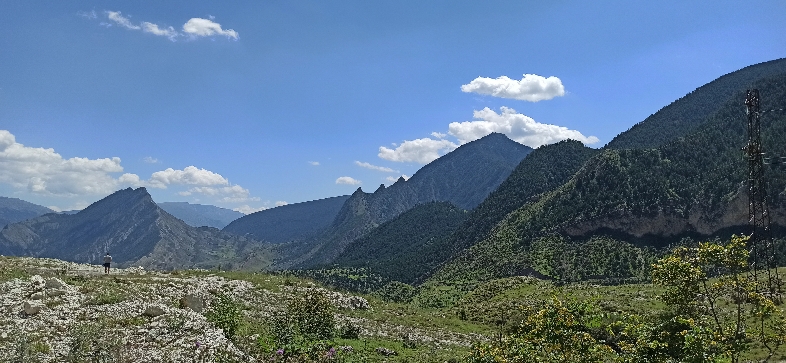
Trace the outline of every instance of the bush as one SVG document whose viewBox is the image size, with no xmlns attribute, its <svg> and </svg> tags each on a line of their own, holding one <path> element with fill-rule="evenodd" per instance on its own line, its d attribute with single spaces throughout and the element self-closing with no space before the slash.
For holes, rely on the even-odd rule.
<svg viewBox="0 0 786 363">
<path fill-rule="evenodd" d="M 300 334 L 311 340 L 323 340 L 332 339 L 335 325 L 334 312 L 335 308 L 332 303 L 325 295 L 320 292 L 312 290 L 308 293 L 300 296 L 291 301 L 287 309 L 288 313 L 293 320 Z"/>
<path fill-rule="evenodd" d="M 212 323 L 218 328 L 222 329 L 225 336 L 230 339 L 233 338 L 241 321 L 242 315 L 241 310 L 241 306 L 236 302 L 226 295 L 222 293 L 217 293 L 216 298 L 211 309 L 206 315 L 207 320 Z"/>
</svg>

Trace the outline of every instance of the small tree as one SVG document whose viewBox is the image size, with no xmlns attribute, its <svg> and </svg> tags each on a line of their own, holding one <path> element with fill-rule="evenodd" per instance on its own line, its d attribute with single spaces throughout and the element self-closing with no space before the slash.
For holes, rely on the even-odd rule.
<svg viewBox="0 0 786 363">
<path fill-rule="evenodd" d="M 698 248 L 676 248 L 670 256 L 659 261 L 653 267 L 653 282 L 668 288 L 661 298 L 673 309 L 672 320 L 685 322 L 691 327 L 678 332 L 685 336 L 682 343 L 688 345 L 695 342 L 696 335 L 689 335 L 688 331 L 701 333 L 703 344 L 693 345 L 692 349 L 704 348 L 708 356 L 724 355 L 734 363 L 739 362 L 741 354 L 751 348 L 751 344 L 756 340 L 773 355 L 775 351 L 783 342 L 783 327 L 779 312 L 772 300 L 759 292 L 759 282 L 749 276 L 748 253 L 746 245 L 748 237 L 734 235 L 728 244 L 723 245 L 709 242 L 700 243 Z M 704 342 L 708 336 L 713 338 Z"/>
</svg>

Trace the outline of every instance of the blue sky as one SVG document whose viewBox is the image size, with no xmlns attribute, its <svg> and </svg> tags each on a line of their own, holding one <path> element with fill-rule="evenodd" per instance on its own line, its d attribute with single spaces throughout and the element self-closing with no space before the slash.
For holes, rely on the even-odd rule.
<svg viewBox="0 0 786 363">
<path fill-rule="evenodd" d="M 64 210 L 81 208 L 120 188 L 146 186 L 156 201 L 189 201 L 245 211 L 351 193 L 360 185 L 368 193 L 402 175 L 411 176 L 428 161 L 493 130 L 533 147 L 569 137 L 597 147 L 688 92 L 720 76 L 745 66 L 786 56 L 786 2 L 582 1 L 249 1 L 225 2 L 91 1 L 69 2 L 9 1 L 0 2 L 0 154 L 0 194 Z"/>
</svg>

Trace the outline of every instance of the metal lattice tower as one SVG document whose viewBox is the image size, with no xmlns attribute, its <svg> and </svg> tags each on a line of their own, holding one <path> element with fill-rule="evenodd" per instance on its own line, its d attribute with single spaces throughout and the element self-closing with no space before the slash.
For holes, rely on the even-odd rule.
<svg viewBox="0 0 786 363">
<path fill-rule="evenodd" d="M 772 239 L 770 229 L 770 217 L 767 199 L 766 186 L 764 174 L 764 154 L 761 143 L 760 104 L 759 93 L 757 89 L 747 91 L 745 103 L 747 108 L 748 128 L 748 142 L 743 150 L 748 160 L 748 186 L 749 208 L 749 222 L 752 229 L 752 233 L 749 243 L 751 262 L 751 270 L 754 279 L 758 281 L 766 275 L 768 292 L 774 296 L 780 292 L 780 281 L 777 270 L 773 271 L 776 266 L 775 255 L 775 246 Z"/>
</svg>

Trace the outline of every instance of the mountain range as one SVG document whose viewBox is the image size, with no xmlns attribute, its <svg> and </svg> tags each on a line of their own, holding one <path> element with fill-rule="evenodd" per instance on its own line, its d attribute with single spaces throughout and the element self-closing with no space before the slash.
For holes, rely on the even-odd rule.
<svg viewBox="0 0 786 363">
<path fill-rule="evenodd" d="M 15 198 L 0 197 L 0 226 L 4 226 L 8 224 L 19 222 L 28 219 L 36 217 L 49 213 L 54 213 L 54 211 L 48 208 Z"/>
<path fill-rule="evenodd" d="M 465 144 L 426 165 L 408 180 L 401 178 L 390 186 L 381 185 L 371 194 L 358 188 L 353 194 L 272 208 L 229 221 L 235 214 L 209 222 L 222 229 L 187 225 L 207 223 L 187 217 L 183 210 L 198 211 L 194 205 L 154 203 L 144 188 L 120 190 L 74 215 L 54 214 L 17 201 L 0 200 L 0 216 L 11 216 L 12 205 L 24 206 L 0 233 L 0 254 L 40 256 L 95 263 L 107 249 L 123 264 L 160 268 L 213 267 L 260 269 L 362 267 L 386 279 L 425 285 L 484 280 L 516 275 L 529 275 L 568 280 L 595 278 L 628 278 L 641 275 L 657 252 L 669 246 L 707 238 L 727 238 L 730 233 L 747 231 L 746 163 L 740 150 L 746 139 L 745 89 L 758 88 L 762 101 L 762 139 L 764 150 L 781 157 L 786 144 L 786 58 L 742 68 L 700 87 L 622 133 L 601 149 L 590 148 L 570 139 L 533 150 L 495 133 Z M 786 169 L 767 167 L 773 231 L 781 238 L 786 224 Z"/>
<path fill-rule="evenodd" d="M 156 204 L 161 208 L 181 220 L 194 227 L 206 226 L 221 229 L 225 227 L 233 221 L 244 216 L 244 214 L 239 212 L 210 205 L 193 204 L 185 202 L 164 202 Z"/>
</svg>

